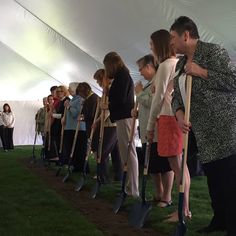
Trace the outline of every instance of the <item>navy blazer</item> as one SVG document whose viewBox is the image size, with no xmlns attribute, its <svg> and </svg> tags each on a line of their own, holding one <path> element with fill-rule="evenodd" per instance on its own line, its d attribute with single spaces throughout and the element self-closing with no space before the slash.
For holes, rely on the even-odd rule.
<svg viewBox="0 0 236 236">
<path fill-rule="evenodd" d="M 110 118 L 112 122 L 114 122 L 118 120 L 129 118 L 131 118 L 131 110 L 133 109 L 134 105 L 134 84 L 129 72 L 126 68 L 122 68 L 118 70 L 114 76 L 114 79 L 111 85 L 109 92 L 109 104 Z"/>
</svg>

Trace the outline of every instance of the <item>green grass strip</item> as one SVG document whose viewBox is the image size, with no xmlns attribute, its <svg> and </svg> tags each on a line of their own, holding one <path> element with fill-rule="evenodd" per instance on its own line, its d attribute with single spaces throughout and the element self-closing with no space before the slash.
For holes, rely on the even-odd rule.
<svg viewBox="0 0 236 236">
<path fill-rule="evenodd" d="M 0 150 L 1 154 L 0 163 L 0 168 L 1 172 L 0 177 L 0 236 L 63 236 L 78 235 L 83 236 L 87 235 L 96 236 L 102 236 L 103 234 L 81 214 L 71 204 L 67 202 L 59 195 L 54 191 L 48 188 L 43 182 L 33 175 L 17 161 L 17 158 L 22 158 L 30 155 L 30 148 L 24 147 L 17 147 L 16 149 L 8 153 L 4 153 Z"/>
</svg>

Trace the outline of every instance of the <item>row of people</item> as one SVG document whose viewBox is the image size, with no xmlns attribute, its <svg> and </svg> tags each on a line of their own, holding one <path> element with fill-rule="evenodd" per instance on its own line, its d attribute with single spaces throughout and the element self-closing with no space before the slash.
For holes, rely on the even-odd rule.
<svg viewBox="0 0 236 236">
<path fill-rule="evenodd" d="M 236 164 L 235 149 L 236 145 L 235 128 L 235 91 L 236 69 L 230 60 L 226 51 L 217 45 L 200 41 L 197 26 L 190 18 L 184 16 L 178 18 L 171 27 L 170 32 L 166 30 L 159 30 L 153 33 L 150 38 L 150 45 L 153 56 L 148 55 L 136 61 L 140 72 L 148 82 L 144 87 L 140 84 L 134 85 L 128 69 L 119 54 L 115 52 L 108 53 L 103 60 L 104 68 L 95 73 L 95 78 L 101 78 L 104 99 L 100 106 L 101 110 L 106 110 L 109 118 L 109 127 L 115 127 L 119 149 L 118 152 L 122 165 L 126 162 L 127 152 L 130 151 L 128 162 L 126 189 L 126 193 L 135 197 L 139 196 L 138 160 L 134 140 L 130 142 L 129 137 L 132 127 L 132 116 L 138 116 L 140 127 L 142 144 L 144 149 L 147 142 L 152 143 L 150 170 L 157 190 L 156 197 L 159 201 L 159 206 L 164 207 L 171 204 L 171 192 L 174 174 L 178 185 L 180 184 L 183 141 L 183 133 L 188 133 L 192 129 L 196 137 L 200 159 L 207 177 L 214 216 L 208 227 L 204 228 L 201 232 L 206 233 L 219 230 L 226 230 L 228 236 L 236 235 L 236 230 L 234 222 L 234 213 L 236 209 L 235 199 L 236 195 L 235 183 L 236 179 L 235 170 Z M 50 108 L 50 122 L 48 134 L 53 133 L 52 128 L 56 119 L 61 118 L 66 113 L 65 119 L 75 114 L 74 119 L 73 134 L 69 139 L 74 136 L 78 115 L 86 107 L 86 100 L 92 96 L 92 92 L 82 93 L 84 83 L 79 83 L 74 93 L 70 92 L 72 96 L 78 96 L 78 104 L 73 103 L 77 99 L 73 97 L 72 101 L 66 101 L 66 93 L 62 95 L 58 89 L 60 113 L 55 110 L 59 105 Z M 186 75 L 191 75 L 193 79 L 191 109 L 191 123 L 186 123 L 184 119 L 185 105 L 185 93 Z M 187 166 L 185 166 L 185 187 L 183 213 L 185 217 L 191 218 L 191 213 L 189 207 L 189 200 L 190 178 Z M 93 125 L 91 118 L 86 120 L 92 113 L 92 109 L 89 108 L 80 122 L 80 131 L 88 131 L 102 120 L 101 115 Z M 136 93 L 139 111 L 134 110 L 134 93 Z M 51 140 L 59 146 L 60 129 L 57 129 L 57 138 Z M 78 141 L 84 140 L 77 148 L 84 148 L 88 134 Z M 177 220 L 177 214 L 172 214 L 170 220 Z M 112 148 L 103 148 L 107 153 L 112 152 Z M 176 53 L 184 55 L 177 60 Z M 110 137 L 104 144 L 112 140 Z M 81 98 L 85 99 L 83 104 Z M 96 146 L 94 152 L 98 151 Z"/>
<path fill-rule="evenodd" d="M 0 112 L 0 136 L 3 148 L 4 151 L 6 152 L 11 149 L 14 149 L 13 136 L 14 127 L 15 121 L 15 116 L 11 109 L 10 105 L 6 103 L 3 106 L 3 110 L 4 111 Z"/>
<path fill-rule="evenodd" d="M 160 30 L 151 34 L 150 45 L 154 56 L 159 66 L 153 83 L 155 87 L 146 129 L 149 142 L 153 140 L 156 124 L 158 139 L 157 147 L 158 153 L 162 158 L 167 158 L 170 165 L 175 174 L 178 185 L 181 177 L 182 132 L 187 133 L 192 128 L 197 140 L 199 156 L 206 174 L 214 214 L 209 226 L 199 231 L 205 233 L 216 231 L 227 231 L 227 235 L 236 235 L 234 220 L 234 215 L 236 208 L 236 204 L 234 200 L 236 196 L 236 179 L 235 170 L 236 160 L 235 151 L 236 144 L 235 131 L 235 93 L 236 67 L 230 60 L 226 50 L 215 44 L 205 43 L 200 40 L 196 24 L 188 17 L 183 16 L 178 18 L 171 27 L 170 31 Z M 127 130 L 130 128 L 128 110 L 133 105 L 132 94 L 133 87 L 129 73 L 120 56 L 115 51 L 106 55 L 103 61 L 107 76 L 113 80 L 109 94 L 109 109 L 113 120 L 117 122 L 122 118 Z M 191 75 L 193 79 L 191 107 L 191 123 L 184 122 L 185 92 L 186 75 Z M 183 215 L 191 219 L 191 213 L 189 209 L 189 198 L 190 180 L 188 168 L 185 166 L 185 187 Z M 136 167 L 135 163 L 129 168 L 132 172 L 131 176 L 136 176 Z M 129 181 L 134 181 L 133 188 L 137 186 L 134 178 L 130 178 Z M 174 213 L 169 220 L 175 220 L 176 216 Z M 176 53 L 184 55 L 176 59 Z M 127 117 L 120 117 L 120 114 L 127 114 Z M 127 144 L 127 135 L 123 138 Z M 122 130 L 122 125 L 117 130 Z M 126 104 L 122 103 L 125 99 Z"/>
<path fill-rule="evenodd" d="M 73 163 L 74 171 L 82 171 L 85 157 L 86 154 L 87 140 L 89 138 L 92 126 L 99 126 L 99 117 L 93 125 L 93 121 L 98 99 L 98 95 L 92 92 L 90 85 L 87 82 L 81 83 L 74 82 L 69 84 L 69 88 L 68 91 L 72 98 L 71 100 L 66 95 L 66 86 L 60 86 L 56 87 L 56 100 L 55 96 L 51 95 L 43 99 L 44 104 L 44 108 L 40 108 L 36 116 L 36 122 L 38 127 L 38 131 L 42 134 L 45 145 L 45 153 L 46 159 L 55 160 L 59 157 L 59 161 L 60 165 L 67 164 L 71 155 L 72 146 L 78 123 L 78 117 L 80 113 L 81 115 L 80 123 L 78 129 L 78 134 L 72 159 L 73 159 Z M 103 182 L 109 181 L 108 170 L 108 162 L 110 155 L 112 160 L 114 172 L 114 180 L 120 181 L 122 177 L 122 171 L 116 133 L 116 126 L 107 117 L 105 122 L 104 133 L 104 139 L 102 151 L 102 169 L 103 177 L 102 175 Z M 99 134 L 97 127 L 92 144 L 92 150 L 95 156 L 97 155 Z M 100 71 L 94 76 L 99 82 L 105 72 L 103 70 L 101 75 Z M 63 138 L 61 139 L 62 129 L 63 127 Z M 59 110 L 60 106 L 64 107 Z M 87 167 L 87 171 L 89 171 L 89 167 Z M 57 99 L 61 97 L 60 101 Z M 59 149 L 62 144 L 61 150 Z M 56 107 L 54 100 L 56 101 Z"/>
</svg>

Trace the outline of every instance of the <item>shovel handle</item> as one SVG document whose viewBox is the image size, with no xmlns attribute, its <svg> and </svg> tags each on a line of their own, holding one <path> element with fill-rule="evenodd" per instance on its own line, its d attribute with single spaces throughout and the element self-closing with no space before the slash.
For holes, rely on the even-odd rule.
<svg viewBox="0 0 236 236">
<path fill-rule="evenodd" d="M 184 119 L 186 123 L 189 123 L 190 117 L 190 110 L 191 100 L 192 82 L 192 76 L 188 75 L 187 76 L 187 84 L 186 95 L 185 110 L 185 114 Z M 180 192 L 184 193 L 185 181 L 185 169 L 187 160 L 188 146 L 188 133 L 185 133 L 184 136 L 184 154 L 182 166 L 182 175 L 181 179 L 182 179 L 180 186 Z"/>
<path fill-rule="evenodd" d="M 136 117 L 134 117 L 136 116 L 132 117 L 131 129 L 130 131 L 128 145 L 127 150 L 127 154 L 126 159 L 124 163 L 123 171 L 126 172 L 127 172 L 127 165 L 128 159 L 130 155 L 131 145 L 132 142 L 134 137 L 134 133 L 136 122 Z M 138 102 L 136 101 L 133 109 L 135 110 L 133 111 L 137 111 L 138 107 Z"/>
<path fill-rule="evenodd" d="M 89 155 L 91 151 L 91 147 L 94 133 L 95 129 L 95 127 L 93 126 L 90 133 L 90 136 L 87 141 L 87 148 L 85 161 L 88 161 Z M 98 117 L 99 111 L 100 99 L 98 96 L 97 101 L 96 109 L 93 122 L 93 125 Z"/>
<path fill-rule="evenodd" d="M 61 134 L 60 143 L 59 153 L 61 154 L 62 152 L 64 135 L 65 124 L 62 124 Z M 65 106 L 64 111 L 63 118 L 65 121 L 66 118 L 67 110 Z"/>
<path fill-rule="evenodd" d="M 151 143 L 148 142 L 148 140 L 146 144 L 145 157 L 144 164 L 143 175 L 146 176 L 148 175 L 148 169 L 149 165 L 150 153 Z"/>
<path fill-rule="evenodd" d="M 73 140 L 73 142 L 70 155 L 70 159 L 74 158 L 73 157 L 76 144 L 79 130 L 80 126 L 81 119 L 82 115 L 82 112 L 83 104 L 81 104 L 81 108 L 79 113 L 78 116 L 77 121 L 78 119 L 75 133 Z"/>
</svg>

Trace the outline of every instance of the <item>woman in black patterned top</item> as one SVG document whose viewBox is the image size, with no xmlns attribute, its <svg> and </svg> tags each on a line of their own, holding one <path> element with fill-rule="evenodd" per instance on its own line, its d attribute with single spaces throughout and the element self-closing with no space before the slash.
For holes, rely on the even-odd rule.
<svg viewBox="0 0 236 236">
<path fill-rule="evenodd" d="M 214 216 L 208 226 L 200 230 L 201 233 L 209 233 L 215 231 L 222 231 L 226 230 L 228 236 L 236 235 L 235 212 L 236 214 L 236 68 L 231 61 L 226 50 L 215 44 L 200 41 L 197 27 L 195 23 L 187 17 L 183 16 L 177 19 L 171 27 L 172 42 L 177 54 L 185 54 L 180 59 L 176 67 L 176 77 L 174 83 L 174 96 L 172 102 L 172 106 L 180 127 L 182 128 L 183 132 L 188 132 L 191 125 L 195 134 L 198 146 L 200 160 L 203 164 L 204 171 L 207 177 L 209 192 L 211 199 Z M 192 75 L 193 79 L 192 89 L 190 125 L 184 122 L 184 103 L 181 94 L 184 88 L 181 84 L 186 74 Z"/>
</svg>

